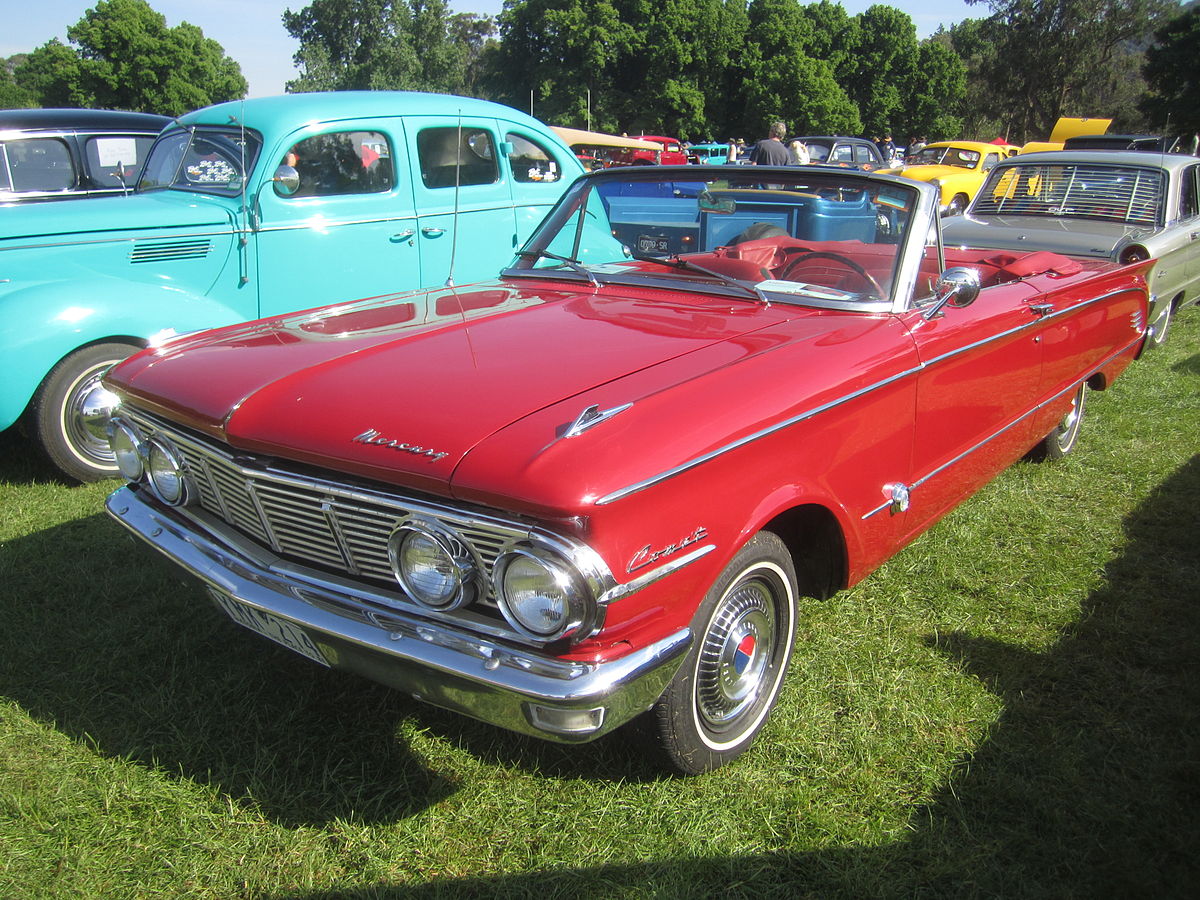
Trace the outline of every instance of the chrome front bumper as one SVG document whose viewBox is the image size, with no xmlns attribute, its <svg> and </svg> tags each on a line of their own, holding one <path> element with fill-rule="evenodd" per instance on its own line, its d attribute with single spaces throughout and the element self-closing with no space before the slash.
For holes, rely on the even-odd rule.
<svg viewBox="0 0 1200 900">
<path fill-rule="evenodd" d="M 606 663 L 571 662 L 502 644 L 392 609 L 367 607 L 360 599 L 327 584 L 298 579 L 286 572 L 292 566 L 264 563 L 262 551 L 244 552 L 233 543 L 207 534 L 178 512 L 147 503 L 126 486 L 109 495 L 105 507 L 116 520 L 206 584 L 224 611 L 249 610 L 236 621 L 276 623 L 280 634 L 302 633 L 325 662 L 410 694 L 416 698 L 514 731 L 561 742 L 585 742 L 609 732 L 651 706 L 673 677 L 692 641 L 690 629 L 682 629 L 656 643 Z M 265 635 L 272 629 L 254 628 Z"/>
</svg>

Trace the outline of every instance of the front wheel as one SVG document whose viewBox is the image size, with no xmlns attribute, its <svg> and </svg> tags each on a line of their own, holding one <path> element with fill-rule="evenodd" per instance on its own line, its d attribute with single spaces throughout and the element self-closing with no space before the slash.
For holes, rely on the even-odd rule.
<svg viewBox="0 0 1200 900">
<path fill-rule="evenodd" d="M 693 621 L 696 638 L 690 653 L 663 695 L 650 712 L 661 745 L 674 769 L 689 775 L 710 771 L 736 758 L 748 748 L 766 720 L 778 696 L 790 657 L 796 629 L 796 577 L 792 559 L 781 539 L 768 532 L 760 532 L 741 549 L 707 593 Z"/>
<path fill-rule="evenodd" d="M 54 367 L 35 393 L 29 409 L 31 433 L 51 462 L 63 473 L 79 481 L 88 482 L 117 475 L 117 466 L 104 432 L 116 398 L 101 385 L 101 378 L 108 368 L 135 352 L 136 347 L 120 343 L 102 343 L 83 348 L 67 356 Z"/>
<path fill-rule="evenodd" d="M 1060 459 L 1072 451 L 1077 443 L 1083 420 L 1088 389 L 1086 382 L 1082 382 L 1072 399 L 1071 408 L 1055 428 L 1035 447 L 1033 455 L 1037 459 Z"/>
</svg>

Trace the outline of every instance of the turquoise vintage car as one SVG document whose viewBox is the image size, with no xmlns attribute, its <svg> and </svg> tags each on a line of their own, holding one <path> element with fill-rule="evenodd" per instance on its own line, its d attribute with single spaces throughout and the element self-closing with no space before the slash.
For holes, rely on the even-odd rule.
<svg viewBox="0 0 1200 900">
<path fill-rule="evenodd" d="M 105 432 L 111 396 L 99 386 L 100 375 L 115 361 L 171 335 L 339 301 L 492 277 L 503 267 L 582 168 L 568 147 L 543 124 L 509 107 L 462 97 L 404 92 L 337 92 L 289 95 L 221 104 L 188 114 L 164 130 L 150 151 L 134 196 L 35 204 L 6 210 L 0 218 L 0 430 L 19 422 L 62 472 L 84 481 L 117 473 Z"/>
</svg>

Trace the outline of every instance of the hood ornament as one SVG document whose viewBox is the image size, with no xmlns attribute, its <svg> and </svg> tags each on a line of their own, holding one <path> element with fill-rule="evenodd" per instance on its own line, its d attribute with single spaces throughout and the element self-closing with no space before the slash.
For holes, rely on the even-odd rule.
<svg viewBox="0 0 1200 900">
<path fill-rule="evenodd" d="M 594 404 L 585 408 L 563 434 L 564 439 L 574 437 L 630 408 L 634 404 L 629 403 L 601 411 L 598 405 Z"/>
</svg>

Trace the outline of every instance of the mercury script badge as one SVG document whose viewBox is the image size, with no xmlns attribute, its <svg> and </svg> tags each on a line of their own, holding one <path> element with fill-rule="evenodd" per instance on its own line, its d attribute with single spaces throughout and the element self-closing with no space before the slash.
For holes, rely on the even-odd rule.
<svg viewBox="0 0 1200 900">
<path fill-rule="evenodd" d="M 369 429 L 351 439 L 351 441 L 370 445 L 381 446 L 418 456 L 428 457 L 431 461 L 437 461 L 447 456 L 448 452 L 443 452 L 397 440 L 383 437 L 376 429 Z"/>
</svg>

